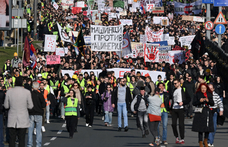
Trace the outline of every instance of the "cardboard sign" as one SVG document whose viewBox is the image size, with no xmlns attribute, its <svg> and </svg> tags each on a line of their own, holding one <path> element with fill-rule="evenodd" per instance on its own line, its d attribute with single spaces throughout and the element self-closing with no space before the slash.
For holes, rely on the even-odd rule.
<svg viewBox="0 0 228 147">
<path fill-rule="evenodd" d="M 126 16 L 127 14 L 126 10 L 119 12 L 120 16 Z"/>
<path fill-rule="evenodd" d="M 163 26 L 167 26 L 168 24 L 168 20 L 166 19 L 162 19 L 161 24 Z"/>
<path fill-rule="evenodd" d="M 56 35 L 45 35 L 45 42 L 44 51 L 47 52 L 55 52 L 56 44 Z"/>
<path fill-rule="evenodd" d="M 159 14 L 164 13 L 164 7 L 153 7 L 152 13 L 155 14 Z"/>
<path fill-rule="evenodd" d="M 203 17 L 195 16 L 193 17 L 193 21 L 200 22 L 204 22 L 204 18 Z"/>
<path fill-rule="evenodd" d="M 182 15 L 182 20 L 191 21 L 193 21 L 193 16 L 190 16 Z"/>
<path fill-rule="evenodd" d="M 53 6 L 56 10 L 58 10 L 58 6 L 59 7 L 57 3 L 55 2 L 54 1 Z"/>
<path fill-rule="evenodd" d="M 121 22 L 121 25 L 132 25 L 132 20 L 130 19 L 122 19 L 118 20 Z"/>
<path fill-rule="evenodd" d="M 103 24 L 101 23 L 103 22 L 99 20 L 95 20 L 95 25 Z"/>
<path fill-rule="evenodd" d="M 46 61 L 48 65 L 55 64 L 60 64 L 61 60 L 60 59 L 60 55 L 49 55 L 47 56 L 46 57 Z"/>
<path fill-rule="evenodd" d="M 152 12 L 153 8 L 154 6 L 155 8 L 155 4 L 147 4 L 147 10 L 148 12 Z"/>
<path fill-rule="evenodd" d="M 63 57 L 65 56 L 65 53 L 64 48 L 56 48 L 56 55 L 60 55 L 58 56 Z"/>
<path fill-rule="evenodd" d="M 71 38 L 73 32 L 74 37 L 77 37 L 78 35 L 78 31 L 69 31 L 69 35 Z"/>
</svg>

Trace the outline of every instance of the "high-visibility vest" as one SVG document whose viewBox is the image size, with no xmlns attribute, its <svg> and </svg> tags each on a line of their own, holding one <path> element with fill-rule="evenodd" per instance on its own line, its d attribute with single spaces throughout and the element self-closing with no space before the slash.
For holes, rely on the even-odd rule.
<svg viewBox="0 0 228 147">
<path fill-rule="evenodd" d="M 45 72 L 41 74 L 43 79 L 47 79 L 48 73 L 49 72 Z"/>
<path fill-rule="evenodd" d="M 30 8 L 28 8 L 26 9 L 28 14 L 31 14 L 31 12 Z"/>
<path fill-rule="evenodd" d="M 50 92 L 50 86 L 48 84 L 47 87 L 44 89 L 48 91 L 48 95 Z"/>
<path fill-rule="evenodd" d="M 131 95 L 134 89 L 134 86 L 129 82 L 128 81 L 127 85 L 130 89 Z"/>
<path fill-rule="evenodd" d="M 73 99 L 75 100 L 73 105 L 71 98 L 67 98 L 67 105 L 65 107 L 65 116 L 77 116 L 77 113 L 78 99 L 76 98 Z"/>
<path fill-rule="evenodd" d="M 167 112 L 166 108 L 161 108 L 161 112 Z M 162 103 L 164 103 L 164 93 L 161 98 L 161 96 L 158 96 L 162 99 Z"/>
<path fill-rule="evenodd" d="M 130 77 L 128 75 L 127 77 L 127 81 L 129 84 L 130 80 Z"/>
<path fill-rule="evenodd" d="M 63 85 L 64 93 L 65 94 L 69 93 L 70 89 L 68 89 L 72 87 L 71 86 L 70 84 L 69 88 L 65 85 Z"/>
<path fill-rule="evenodd" d="M 58 80 L 54 83 L 51 79 L 50 81 L 50 85 L 54 91 L 55 90 L 56 90 L 58 86 L 59 82 L 59 80 Z"/>
<path fill-rule="evenodd" d="M 83 87 L 84 89 L 85 85 L 85 81 L 84 77 L 81 82 L 80 82 L 78 77 L 77 81 L 80 85 L 81 89 Z"/>
<path fill-rule="evenodd" d="M 156 81 L 155 85 L 156 84 L 157 87 L 158 83 L 162 82 L 160 83 L 163 83 L 163 81 Z"/>
<path fill-rule="evenodd" d="M 30 24 L 27 22 L 27 27 L 29 33 L 31 30 Z"/>
<path fill-rule="evenodd" d="M 100 93 L 99 92 L 99 85 L 96 85 L 96 94 Z"/>
</svg>

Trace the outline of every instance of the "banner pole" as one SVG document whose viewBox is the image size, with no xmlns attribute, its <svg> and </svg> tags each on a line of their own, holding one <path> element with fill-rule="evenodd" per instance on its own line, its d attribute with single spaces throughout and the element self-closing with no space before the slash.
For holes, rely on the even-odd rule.
<svg viewBox="0 0 228 147">
<path fill-rule="evenodd" d="M 22 60 L 22 67 L 21 65 L 22 77 L 24 73 L 23 72 L 23 67 L 24 55 L 24 51 L 23 49 Z"/>
</svg>

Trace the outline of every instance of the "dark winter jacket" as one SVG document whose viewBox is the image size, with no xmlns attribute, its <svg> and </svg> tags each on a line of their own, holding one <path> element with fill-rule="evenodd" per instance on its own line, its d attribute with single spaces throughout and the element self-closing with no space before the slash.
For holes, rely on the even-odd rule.
<svg viewBox="0 0 228 147">
<path fill-rule="evenodd" d="M 126 93 L 125 100 L 127 107 L 128 110 L 130 110 L 131 97 L 130 88 L 126 86 Z M 118 87 L 117 87 L 115 88 L 114 88 L 112 96 L 112 104 L 116 104 L 114 105 L 117 106 L 118 96 L 117 98 L 118 94 Z"/>
<path fill-rule="evenodd" d="M 44 110 L 42 109 L 46 107 L 46 103 L 44 98 L 42 94 L 39 92 L 35 90 L 33 90 L 32 92 L 31 90 L 32 99 L 34 107 L 30 110 L 29 111 L 29 115 L 43 115 L 44 111 Z"/>
</svg>

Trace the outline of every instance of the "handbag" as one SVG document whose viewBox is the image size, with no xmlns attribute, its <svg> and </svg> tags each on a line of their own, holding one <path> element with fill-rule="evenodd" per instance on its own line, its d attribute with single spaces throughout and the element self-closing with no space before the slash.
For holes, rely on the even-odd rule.
<svg viewBox="0 0 228 147">
<path fill-rule="evenodd" d="M 195 108 L 194 112 L 197 113 L 202 113 L 203 107 L 201 108 Z"/>
</svg>

